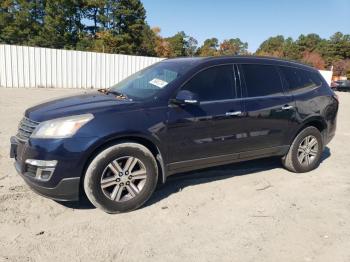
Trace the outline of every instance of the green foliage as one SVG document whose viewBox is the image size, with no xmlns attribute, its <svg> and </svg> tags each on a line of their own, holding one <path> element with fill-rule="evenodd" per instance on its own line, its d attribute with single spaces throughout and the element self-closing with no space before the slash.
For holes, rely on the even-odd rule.
<svg viewBox="0 0 350 262">
<path fill-rule="evenodd" d="M 94 36 L 99 32 L 104 30 L 105 29 L 108 22 L 108 17 L 106 13 L 105 2 L 107 1 L 103 0 L 84 0 L 83 4 L 82 11 L 84 18 L 91 22 L 90 23 L 85 25 L 85 31 L 89 34 L 93 36 Z"/>
<path fill-rule="evenodd" d="M 27 45 L 31 44 L 31 40 L 40 32 L 42 24 L 43 14 L 43 1 L 13 0 L 5 0 L 0 2 L 0 42 L 4 43 L 13 44 Z"/>
<path fill-rule="evenodd" d="M 203 45 L 198 49 L 197 54 L 200 56 L 217 56 L 219 55 L 218 50 L 219 44 L 219 40 L 216 38 L 211 38 L 205 40 Z"/>
<path fill-rule="evenodd" d="M 272 56 L 281 57 L 285 56 L 286 41 L 284 37 L 285 36 L 279 35 L 278 36 L 272 37 L 269 38 L 262 43 L 256 52 L 257 55 Z M 288 47 L 290 51 L 292 47 L 292 46 L 289 45 Z M 291 44 L 290 41 L 289 44 Z"/>
<path fill-rule="evenodd" d="M 198 44 L 198 42 L 194 37 L 190 36 L 186 36 L 185 41 L 185 46 L 184 44 L 185 50 L 185 55 L 188 56 L 192 57 L 196 55 L 197 48 Z"/>
<path fill-rule="evenodd" d="M 154 39 L 156 55 L 160 57 L 176 57 L 193 56 L 196 54 L 198 42 L 196 39 L 186 34 L 182 31 L 175 34 L 173 37 L 163 38 L 159 35 L 160 31 L 159 27 L 153 29 L 154 35 Z"/>
<path fill-rule="evenodd" d="M 202 56 L 217 56 L 238 55 L 244 55 L 248 54 L 248 43 L 244 42 L 243 42 L 238 38 L 234 38 L 226 40 L 219 44 L 219 40 L 216 38 L 211 38 L 206 40 L 205 40 L 203 44 L 197 51 L 197 55 Z"/>
<path fill-rule="evenodd" d="M 183 32 L 178 32 L 178 33 L 171 37 L 165 39 L 169 44 L 171 52 L 170 58 L 171 57 L 182 57 L 186 55 L 185 45 L 186 43 L 185 37 L 186 39 L 186 34 Z"/>
<path fill-rule="evenodd" d="M 139 54 L 139 48 L 143 41 L 143 33 L 145 29 L 146 23 L 145 21 L 146 17 L 146 12 L 144 8 L 142 3 L 138 0 L 121 0 L 117 1 L 112 1 L 110 11 L 110 24 L 109 28 L 112 34 L 115 38 L 115 41 L 119 44 L 114 48 L 114 52 L 124 54 Z"/>
<path fill-rule="evenodd" d="M 42 47 L 73 49 L 141 55 L 156 55 L 155 50 L 155 35 L 146 22 L 146 12 L 140 0 L 37 0 L 33 1 L 29 0 L 2 0 L 0 3 L 0 42 L 11 44 L 36 45 Z"/>
<path fill-rule="evenodd" d="M 235 39 L 224 40 L 220 45 L 220 55 L 244 55 L 248 53 L 247 48 L 248 50 L 248 43 L 244 42 L 242 42 L 239 38 L 235 38 Z"/>
<path fill-rule="evenodd" d="M 70 0 L 46 0 L 45 9 L 45 13 L 42 30 L 39 33 L 33 40 L 34 44 L 44 47 L 74 49 L 79 39 L 79 35 L 83 30 L 83 26 L 80 21 L 81 21 L 81 13 L 79 7 L 82 1 L 78 0 L 68 1 Z"/>
<path fill-rule="evenodd" d="M 236 55 L 247 54 L 248 44 L 237 38 L 228 39 L 221 42 L 216 38 L 210 38 L 204 41 L 203 45 L 199 47 L 196 39 L 182 31 L 170 37 L 164 38 L 160 35 L 160 28 L 151 29 L 146 20 L 146 12 L 141 0 L 0 0 L 0 43 L 71 49 L 113 53 L 167 57 Z M 256 55 L 272 56 L 301 61 L 321 69 L 333 66 L 336 74 L 346 75 L 350 73 L 350 35 L 337 32 L 328 39 L 324 39 L 316 34 L 301 35 L 295 40 L 279 35 L 269 38 L 262 43 L 256 52 Z"/>
<path fill-rule="evenodd" d="M 301 34 L 296 42 L 297 47 L 298 45 L 299 51 L 300 53 L 307 51 L 311 52 L 315 51 L 319 51 L 319 48 L 322 42 L 324 41 L 319 35 L 315 34 L 310 34 L 306 35 L 306 36 L 302 34 L 302 36 Z"/>
<path fill-rule="evenodd" d="M 345 35 L 339 32 L 336 32 L 335 34 L 330 37 L 327 48 L 325 52 L 326 56 L 330 57 L 335 60 L 345 59 L 349 59 L 350 57 L 350 35 Z"/>
<path fill-rule="evenodd" d="M 322 69 L 329 68 L 333 65 L 337 69 L 334 71 L 336 75 L 345 75 L 348 67 L 348 62 L 344 62 L 350 60 L 350 35 L 345 35 L 339 32 L 337 32 L 327 40 L 322 38 L 316 34 L 301 35 L 295 41 L 291 38 L 286 39 L 282 36 L 271 37 L 262 43 L 256 52 L 256 55 L 274 56 L 289 59 L 298 60 L 311 65 L 317 68 Z"/>
<path fill-rule="evenodd" d="M 149 56 L 157 56 L 156 49 L 156 35 L 149 25 L 146 24 L 143 29 L 142 34 L 142 43 L 140 47 L 138 52 L 140 55 Z"/>
</svg>

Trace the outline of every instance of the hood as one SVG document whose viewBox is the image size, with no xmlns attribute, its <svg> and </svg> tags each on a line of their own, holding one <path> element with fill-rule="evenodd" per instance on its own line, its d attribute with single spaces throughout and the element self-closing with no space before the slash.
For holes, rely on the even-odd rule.
<svg viewBox="0 0 350 262">
<path fill-rule="evenodd" d="M 97 113 L 105 111 L 112 109 L 117 110 L 124 110 L 137 103 L 127 100 L 117 99 L 115 95 L 111 94 L 104 94 L 96 91 L 96 92 L 87 93 L 80 95 L 71 96 L 57 99 L 39 104 L 30 108 L 25 111 L 25 116 L 29 118 L 34 121 L 40 122 L 56 118 L 87 113 Z"/>
</svg>

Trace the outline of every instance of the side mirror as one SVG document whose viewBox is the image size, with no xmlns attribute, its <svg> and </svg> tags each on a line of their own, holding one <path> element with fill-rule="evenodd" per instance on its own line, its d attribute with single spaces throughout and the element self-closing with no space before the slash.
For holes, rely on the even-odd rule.
<svg viewBox="0 0 350 262">
<path fill-rule="evenodd" d="M 198 95 L 190 91 L 186 90 L 182 90 L 177 93 L 176 98 L 171 100 L 171 103 L 179 105 L 197 105 L 199 104 L 199 100 Z"/>
</svg>

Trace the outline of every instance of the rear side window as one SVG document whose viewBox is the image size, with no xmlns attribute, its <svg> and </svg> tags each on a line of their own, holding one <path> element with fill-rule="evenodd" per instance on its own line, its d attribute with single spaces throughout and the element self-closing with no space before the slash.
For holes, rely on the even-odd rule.
<svg viewBox="0 0 350 262">
<path fill-rule="evenodd" d="M 196 75 L 188 82 L 185 85 L 182 89 L 184 90 L 188 90 L 198 95 L 201 101 L 209 101 L 229 99 L 236 98 L 235 90 L 234 86 L 233 69 L 233 65 L 224 65 L 222 66 L 216 66 L 205 70 L 200 72 Z"/>
<path fill-rule="evenodd" d="M 247 91 L 247 97 L 258 97 L 262 96 L 282 94 L 283 92 L 281 81 L 279 74 L 277 70 L 274 66 L 268 65 L 248 64 L 241 65 L 244 75 Z"/>
<path fill-rule="evenodd" d="M 322 82 L 320 78 L 317 73 L 300 69 L 290 67 L 286 67 L 282 66 L 280 68 L 281 72 L 285 79 L 286 80 L 286 84 L 289 90 L 293 91 L 298 90 L 305 90 L 319 86 Z"/>
</svg>

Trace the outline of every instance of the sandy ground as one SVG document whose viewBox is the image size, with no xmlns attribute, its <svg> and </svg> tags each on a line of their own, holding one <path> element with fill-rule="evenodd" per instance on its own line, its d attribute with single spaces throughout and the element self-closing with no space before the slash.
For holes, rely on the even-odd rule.
<svg viewBox="0 0 350 262">
<path fill-rule="evenodd" d="M 144 208 L 127 214 L 109 215 L 95 209 L 87 203 L 75 204 L 69 203 L 64 205 L 37 195 L 30 190 L 16 173 L 8 156 L 10 135 L 15 134 L 18 122 L 21 118 L 25 108 L 49 98 L 81 92 L 76 90 L 48 90 L 0 89 L 0 261 L 299 261 L 350 261 L 350 169 L 348 165 L 350 161 L 350 93 L 339 93 L 341 103 L 337 134 L 324 153 L 322 165 L 312 173 L 297 175 L 284 170 L 277 159 L 261 160 L 226 166 L 174 177 L 161 189 L 156 192 L 151 200 Z"/>
</svg>

